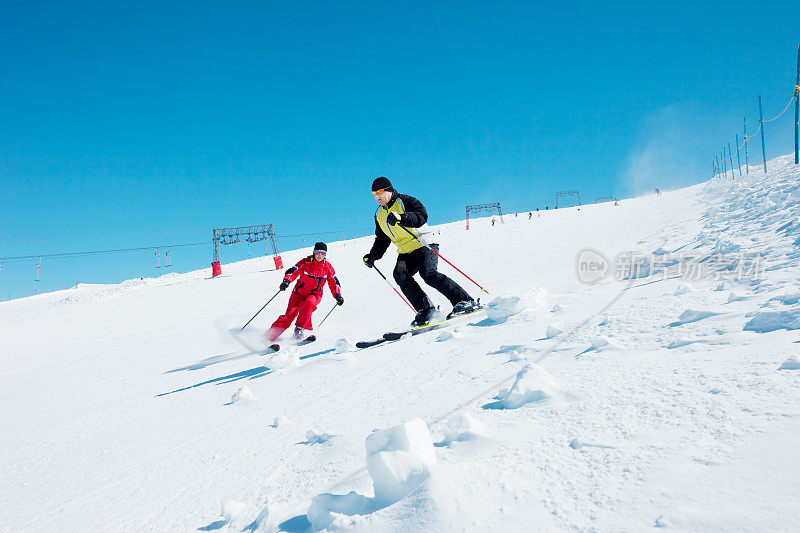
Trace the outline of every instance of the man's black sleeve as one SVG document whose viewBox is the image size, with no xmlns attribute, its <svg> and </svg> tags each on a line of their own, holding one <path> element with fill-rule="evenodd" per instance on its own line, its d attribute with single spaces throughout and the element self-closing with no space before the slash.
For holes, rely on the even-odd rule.
<svg viewBox="0 0 800 533">
<path fill-rule="evenodd" d="M 373 261 L 382 258 L 389 246 L 391 242 L 389 238 L 380 228 L 376 218 L 375 223 L 375 240 L 369 254 Z"/>
<path fill-rule="evenodd" d="M 426 209 L 420 201 L 413 197 L 406 195 L 397 195 L 403 202 L 404 212 L 401 217 L 401 224 L 405 226 L 417 228 L 422 226 L 427 222 L 428 216 Z"/>
</svg>

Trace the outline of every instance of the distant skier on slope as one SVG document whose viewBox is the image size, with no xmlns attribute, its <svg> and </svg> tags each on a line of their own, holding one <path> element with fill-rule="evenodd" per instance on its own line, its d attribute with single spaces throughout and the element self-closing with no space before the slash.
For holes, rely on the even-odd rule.
<svg viewBox="0 0 800 533">
<path fill-rule="evenodd" d="M 266 337 L 269 342 L 274 342 L 297 318 L 293 336 L 297 340 L 303 339 L 305 332 L 313 330 L 311 316 L 316 309 L 322 297 L 323 291 L 323 282 L 327 281 L 329 288 L 339 306 L 343 305 L 344 300 L 341 294 L 340 284 L 333 267 L 326 259 L 327 251 L 327 245 L 321 241 L 315 244 L 313 254 L 300 260 L 296 265 L 288 269 L 279 287 L 281 291 L 286 290 L 292 281 L 299 278 L 290 296 L 286 312 L 277 319 L 266 333 Z"/>
<path fill-rule="evenodd" d="M 429 323 L 435 308 L 425 293 L 413 277 L 418 271 L 424 282 L 444 295 L 454 307 L 448 317 L 469 312 L 478 305 L 464 289 L 451 279 L 437 271 L 438 256 L 419 239 L 421 233 L 418 229 L 426 224 L 428 216 L 427 211 L 420 201 L 413 197 L 396 192 L 387 178 L 379 177 L 373 181 L 372 192 L 379 206 L 375 214 L 375 240 L 370 252 L 362 258 L 367 267 L 373 268 L 375 261 L 383 257 L 391 242 L 398 247 L 398 257 L 393 273 L 394 279 L 417 312 L 411 325 L 424 325 Z M 438 244 L 430 244 L 430 247 L 438 251 Z M 414 235 L 411 235 L 399 226 L 406 228 Z"/>
</svg>

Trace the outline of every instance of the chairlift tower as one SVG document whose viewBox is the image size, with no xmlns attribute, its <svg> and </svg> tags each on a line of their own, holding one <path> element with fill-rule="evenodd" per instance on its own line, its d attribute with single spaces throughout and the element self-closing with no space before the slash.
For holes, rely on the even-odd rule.
<svg viewBox="0 0 800 533">
<path fill-rule="evenodd" d="M 496 212 L 500 219 L 501 223 L 505 224 L 504 223 L 500 202 L 496 202 L 494 203 L 483 204 L 467 205 L 466 208 L 466 230 L 469 230 L 469 219 L 470 213 L 479 213 L 488 212 L 492 213 Z"/>
<path fill-rule="evenodd" d="M 580 207 L 582 204 L 580 197 L 579 190 L 570 190 L 566 191 L 557 191 L 555 198 L 555 208 L 558 209 L 560 204 L 563 207 L 562 199 L 572 200 L 576 202 L 573 206 L 576 205 Z"/>
<path fill-rule="evenodd" d="M 227 228 L 217 228 L 213 229 L 213 249 L 212 276 L 215 277 L 221 275 L 221 267 L 219 251 L 219 246 L 235 244 L 244 241 L 250 244 L 257 242 L 268 241 L 267 252 L 271 249 L 276 269 L 281 270 L 283 267 L 282 259 L 279 254 L 279 250 L 277 244 L 277 237 L 272 223 L 267 225 L 262 225 Z"/>
</svg>

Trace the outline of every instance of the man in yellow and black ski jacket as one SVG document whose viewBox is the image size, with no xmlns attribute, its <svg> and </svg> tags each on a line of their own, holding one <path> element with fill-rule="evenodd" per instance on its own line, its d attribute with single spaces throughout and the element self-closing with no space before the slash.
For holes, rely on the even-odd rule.
<svg viewBox="0 0 800 533">
<path fill-rule="evenodd" d="M 419 200 L 411 196 L 397 193 L 388 178 L 380 177 L 373 181 L 372 191 L 379 206 L 375 214 L 375 240 L 369 253 L 364 256 L 363 260 L 368 267 L 372 268 L 375 261 L 381 259 L 392 242 L 398 248 L 398 258 L 392 275 L 402 291 L 417 312 L 413 324 L 420 325 L 428 323 L 435 308 L 428 297 L 413 277 L 418 272 L 425 283 L 442 293 L 454 306 L 451 315 L 466 312 L 474 307 L 475 303 L 466 291 L 454 281 L 437 270 L 438 256 L 422 242 L 419 228 L 426 224 L 428 216 L 426 209 Z M 429 244 L 430 247 L 438 251 L 438 244 Z"/>
</svg>

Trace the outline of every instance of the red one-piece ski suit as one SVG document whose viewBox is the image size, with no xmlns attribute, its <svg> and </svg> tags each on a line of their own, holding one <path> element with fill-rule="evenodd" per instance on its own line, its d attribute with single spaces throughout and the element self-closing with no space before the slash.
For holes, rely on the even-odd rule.
<svg viewBox="0 0 800 533">
<path fill-rule="evenodd" d="M 268 340 L 274 341 L 289 327 L 296 318 L 296 326 L 308 330 L 313 330 L 311 316 L 316 309 L 322 297 L 323 290 L 322 285 L 326 280 L 333 296 L 341 293 L 340 286 L 333 267 L 326 259 L 321 262 L 314 260 L 312 255 L 301 260 L 294 266 L 288 269 L 283 279 L 290 282 L 299 279 L 291 294 L 286 312 L 274 322 L 267 333 Z"/>
</svg>

